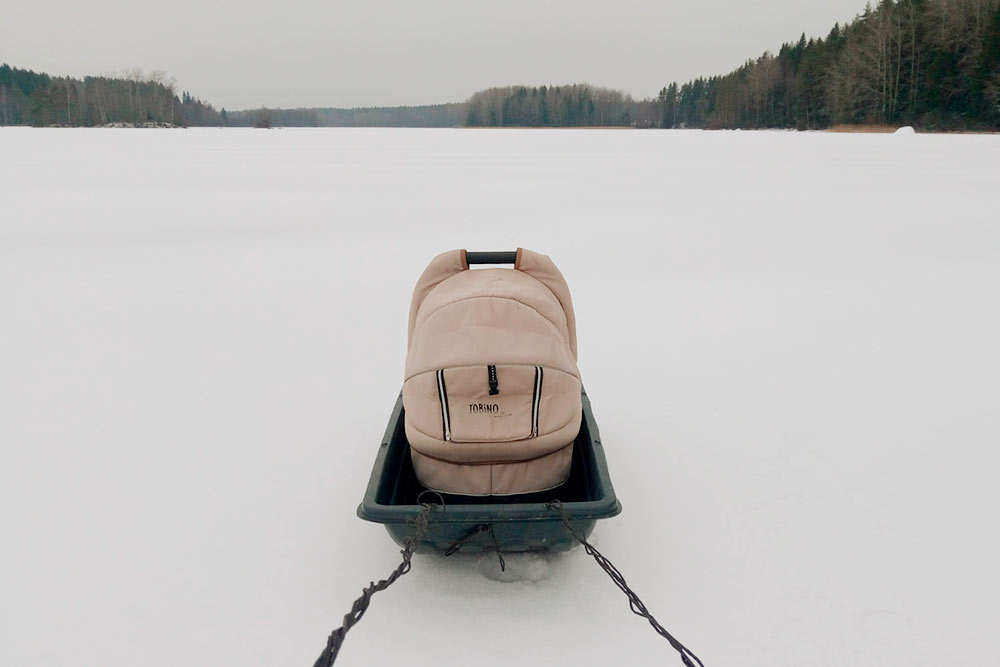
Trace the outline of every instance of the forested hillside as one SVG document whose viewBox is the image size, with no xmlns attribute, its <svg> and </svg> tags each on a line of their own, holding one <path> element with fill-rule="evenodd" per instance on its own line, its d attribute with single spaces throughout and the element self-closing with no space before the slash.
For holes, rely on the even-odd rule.
<svg viewBox="0 0 1000 667">
<path fill-rule="evenodd" d="M 220 115 L 209 105 L 183 91 L 178 97 L 173 82 L 160 73 L 145 74 L 135 71 L 116 77 L 87 77 L 82 80 L 66 77 L 55 77 L 2 64 L 0 68 L 0 125 L 69 126 L 96 126 L 122 123 L 127 124 L 220 125 Z"/>
<path fill-rule="evenodd" d="M 657 97 L 661 127 L 756 128 L 767 127 L 810 129 L 839 124 L 911 124 L 930 129 L 1000 128 L 1000 0 L 883 0 L 875 8 L 869 7 L 853 21 L 842 27 L 836 24 L 825 39 L 807 39 L 803 34 L 797 42 L 783 45 L 776 56 L 768 52 L 728 74 L 665 87 Z"/>
</svg>

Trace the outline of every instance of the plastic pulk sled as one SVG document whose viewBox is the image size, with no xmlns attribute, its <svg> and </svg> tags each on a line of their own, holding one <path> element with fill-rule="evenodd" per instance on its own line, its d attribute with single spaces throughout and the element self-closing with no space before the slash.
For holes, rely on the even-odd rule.
<svg viewBox="0 0 1000 667">
<path fill-rule="evenodd" d="M 411 569 L 414 553 L 495 552 L 503 569 L 503 553 L 567 551 L 579 542 L 628 598 L 632 612 L 645 619 L 677 651 L 686 667 L 704 667 L 698 658 L 658 623 L 613 564 L 587 541 L 598 520 L 614 517 L 622 511 L 611 481 L 600 433 L 578 369 L 575 316 L 566 280 L 548 257 L 521 248 L 514 252 L 445 252 L 434 259 L 417 282 L 410 309 L 405 380 L 378 448 L 368 485 L 356 514 L 365 520 L 382 524 L 401 549 L 402 561 L 389 577 L 366 586 L 314 665 L 328 667 L 335 661 L 348 630 L 362 618 L 374 593 L 382 591 Z"/>
</svg>

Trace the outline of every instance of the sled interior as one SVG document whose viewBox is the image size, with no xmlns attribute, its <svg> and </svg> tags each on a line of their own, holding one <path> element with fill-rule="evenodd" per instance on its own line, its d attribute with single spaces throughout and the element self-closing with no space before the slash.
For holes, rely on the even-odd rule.
<svg viewBox="0 0 1000 667">
<path fill-rule="evenodd" d="M 402 397 L 398 397 L 378 452 L 366 493 L 357 513 L 360 518 L 384 524 L 392 537 L 399 544 L 413 532 L 413 521 L 421 509 L 419 501 L 440 505 L 430 514 L 428 529 L 417 551 L 444 552 L 456 542 L 465 538 L 460 550 L 466 552 L 500 549 L 507 552 L 530 551 L 556 551 L 570 549 L 575 541 L 563 525 L 557 512 L 545 504 L 557 498 L 571 519 L 574 530 L 585 536 L 590 534 L 597 520 L 617 515 L 621 510 L 610 479 L 597 425 L 586 392 L 582 394 L 583 414 L 581 429 L 575 441 L 570 476 L 566 483 L 554 489 L 537 493 L 508 496 L 473 497 L 427 492 L 417 480 L 412 464 L 404 427 Z"/>
</svg>

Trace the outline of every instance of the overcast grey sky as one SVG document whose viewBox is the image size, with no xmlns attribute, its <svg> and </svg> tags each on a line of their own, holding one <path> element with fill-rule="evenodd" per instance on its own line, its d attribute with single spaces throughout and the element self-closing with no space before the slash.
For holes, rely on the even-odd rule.
<svg viewBox="0 0 1000 667">
<path fill-rule="evenodd" d="M 799 36 L 825 36 L 834 23 L 851 19 L 864 8 L 864 0 L 724 0 L 720 2 L 633 0 L 594 2 L 590 0 L 514 0 L 483 2 L 472 0 L 287 0 L 283 2 L 190 0 L 39 0 L 17 3 L 0 11 L 0 62 L 59 75 L 107 74 L 133 68 L 161 70 L 176 78 L 179 87 L 216 105 L 230 109 L 261 107 L 410 105 L 463 100 L 475 91 L 492 85 L 588 83 L 623 89 L 638 97 L 650 97 L 670 81 L 728 72 L 749 58 Z"/>
</svg>

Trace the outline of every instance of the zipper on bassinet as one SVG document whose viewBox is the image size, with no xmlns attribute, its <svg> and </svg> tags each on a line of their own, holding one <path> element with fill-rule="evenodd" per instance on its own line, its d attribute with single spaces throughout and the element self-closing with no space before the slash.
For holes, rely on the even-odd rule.
<svg viewBox="0 0 1000 667">
<path fill-rule="evenodd" d="M 495 365 L 488 365 L 488 375 L 489 395 L 497 395 L 499 394 L 497 373 Z"/>
</svg>

